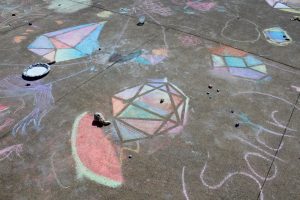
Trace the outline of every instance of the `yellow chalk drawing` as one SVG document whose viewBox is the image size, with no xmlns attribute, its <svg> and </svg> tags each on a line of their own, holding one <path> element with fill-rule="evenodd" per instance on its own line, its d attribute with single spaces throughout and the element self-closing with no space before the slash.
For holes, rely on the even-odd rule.
<svg viewBox="0 0 300 200">
<path fill-rule="evenodd" d="M 113 15 L 113 13 L 109 11 L 101 11 L 103 12 L 99 12 L 97 15 L 98 17 L 103 18 L 108 18 Z"/>
</svg>

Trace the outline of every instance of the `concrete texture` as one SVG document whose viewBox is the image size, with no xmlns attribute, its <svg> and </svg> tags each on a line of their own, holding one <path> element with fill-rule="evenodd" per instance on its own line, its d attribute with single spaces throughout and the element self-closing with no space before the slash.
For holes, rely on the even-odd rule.
<svg viewBox="0 0 300 200">
<path fill-rule="evenodd" d="M 0 27 L 1 41 L 0 106 L 0 199 L 30 200 L 35 199 L 126 199 L 189 199 L 300 199 L 299 166 L 300 95 L 299 46 L 299 22 L 289 20 L 294 14 L 274 9 L 264 1 L 200 1 L 196 2 L 180 0 L 109 1 L 61 0 L 27 0 L 17 1 L 9 0 L 1 3 L 2 13 Z M 185 106 L 186 122 L 181 121 L 183 128 L 175 133 L 168 131 L 142 139 L 136 139 L 123 143 L 119 136 L 127 132 L 114 124 L 121 117 L 115 114 L 116 104 L 112 97 L 135 86 L 146 84 L 148 79 L 164 79 L 179 88 L 189 100 L 189 107 Z M 22 80 L 21 75 L 25 67 L 36 62 L 51 62 L 42 56 L 29 51 L 27 47 L 40 35 L 70 27 L 106 21 L 98 40 L 101 49 L 95 48 L 91 54 L 80 58 L 58 62 L 52 65 L 48 75 L 37 81 Z M 262 30 L 281 26 L 293 40 L 286 46 L 277 46 L 266 41 Z M 83 112 L 100 112 L 113 123 L 109 126 L 97 128 L 88 123 L 78 127 L 74 126 Z M 152 88 L 158 95 L 148 91 L 148 96 L 137 100 L 162 108 L 174 110 L 175 101 L 162 96 L 163 89 Z M 136 111 L 130 112 L 131 118 L 139 120 L 140 133 L 149 134 L 151 118 Z M 247 57 L 264 73 L 259 73 L 260 78 L 254 78 L 253 71 L 235 71 L 240 61 L 245 63 Z M 85 152 L 80 158 L 86 169 L 94 171 L 97 175 L 80 177 L 80 169 L 75 155 L 79 150 Z M 97 176 L 110 178 L 122 175 L 120 187 L 112 188 L 108 182 L 98 181 Z M 214 55 L 223 54 L 226 67 L 218 67 Z M 138 16 L 146 16 L 146 23 L 142 26 L 137 26 Z M 97 132 L 95 141 L 86 140 L 92 129 Z M 84 135 L 73 145 L 73 135 L 80 132 Z M 131 138 L 136 133 L 137 128 L 133 126 L 128 133 Z M 66 40 L 74 41 L 78 35 L 71 35 Z M 84 51 L 96 44 L 91 41 Z M 109 59 L 113 54 L 118 55 L 113 61 Z M 123 104 L 133 101 L 127 98 Z M 64 60 L 70 55 L 62 54 Z M 141 106 L 144 112 L 149 108 Z M 192 9 L 192 5 L 202 10 Z M 166 102 L 158 103 L 161 98 Z M 237 76 L 233 73 L 244 73 Z M 168 95 L 172 94 L 168 88 Z"/>
</svg>

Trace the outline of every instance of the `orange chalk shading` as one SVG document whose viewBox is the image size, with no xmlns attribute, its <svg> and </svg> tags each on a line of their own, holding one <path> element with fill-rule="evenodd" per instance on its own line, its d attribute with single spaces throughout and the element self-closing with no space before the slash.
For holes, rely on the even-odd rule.
<svg viewBox="0 0 300 200">
<path fill-rule="evenodd" d="M 27 38 L 25 37 L 27 36 L 15 36 L 13 40 L 15 44 L 16 43 L 20 43 Z"/>
</svg>

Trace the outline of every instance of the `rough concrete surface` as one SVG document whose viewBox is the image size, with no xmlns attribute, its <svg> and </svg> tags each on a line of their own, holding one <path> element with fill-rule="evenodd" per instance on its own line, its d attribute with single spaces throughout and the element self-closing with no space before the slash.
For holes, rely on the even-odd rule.
<svg viewBox="0 0 300 200">
<path fill-rule="evenodd" d="M 230 1 L 214 0 L 110 0 L 5 0 L 0 2 L 0 45 L 0 199 L 32 200 L 81 199 L 95 200 L 102 199 L 114 200 L 175 199 L 193 200 L 204 199 L 240 199 L 266 200 L 270 199 L 291 200 L 300 199 L 299 169 L 300 165 L 300 142 L 299 138 L 300 122 L 300 65 L 300 21 L 290 19 L 298 15 L 300 3 L 296 0 L 288 0 L 279 5 L 286 10 L 271 7 L 277 2 L 270 0 Z M 51 64 L 51 72 L 38 80 L 27 80 L 22 77 L 23 70 L 29 65 L 42 62 Z M 100 112 L 112 123 L 108 126 L 98 127 L 92 124 L 94 112 Z M 146 20 L 141 26 L 137 26 L 139 18 L 144 16 Z"/>
</svg>

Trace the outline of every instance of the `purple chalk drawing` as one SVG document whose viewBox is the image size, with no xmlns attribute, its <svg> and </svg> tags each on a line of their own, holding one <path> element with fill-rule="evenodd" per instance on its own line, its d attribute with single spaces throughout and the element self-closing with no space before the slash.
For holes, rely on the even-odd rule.
<svg viewBox="0 0 300 200">
<path fill-rule="evenodd" d="M 11 159 L 10 158 L 10 157 L 15 151 L 15 154 L 19 157 L 21 157 L 20 153 L 23 151 L 23 144 L 15 144 L 17 145 L 13 145 L 0 150 L 0 161 L 2 161 L 6 159 L 7 158 Z"/>
<path fill-rule="evenodd" d="M 235 68 L 231 67 L 230 66 L 229 71 L 232 75 L 237 76 L 244 78 L 248 78 L 258 80 L 263 78 L 264 76 L 265 78 L 265 74 L 263 73 L 258 72 L 248 68 Z"/>
<path fill-rule="evenodd" d="M 28 83 L 19 76 L 10 76 L 0 81 L 0 93 L 2 98 L 17 97 L 22 97 L 30 95 L 34 96 L 34 109 L 30 113 L 17 123 L 14 125 L 12 132 L 13 135 L 16 135 L 18 132 L 23 135 L 26 134 L 26 128 L 32 123 L 36 131 L 40 130 L 40 125 L 43 118 L 52 108 L 54 104 L 54 99 L 52 95 L 52 84 L 43 84 L 39 81 L 34 82 L 30 82 L 30 84 L 26 86 Z"/>
</svg>

